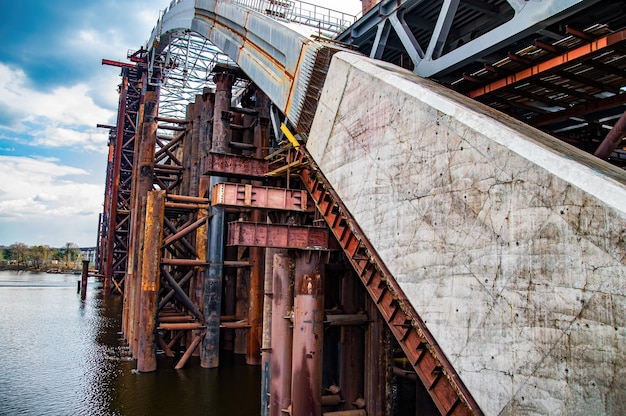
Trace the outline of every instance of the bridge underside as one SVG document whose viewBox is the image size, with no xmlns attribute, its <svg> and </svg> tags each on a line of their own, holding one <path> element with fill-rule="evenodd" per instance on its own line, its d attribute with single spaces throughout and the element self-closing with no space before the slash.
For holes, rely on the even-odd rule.
<svg viewBox="0 0 626 416">
<path fill-rule="evenodd" d="M 414 414 L 619 414 L 624 400 L 624 372 L 618 363 L 625 350 L 625 277 L 626 174 L 619 169 L 564 142 L 592 151 L 605 138 L 582 133 L 594 125 L 601 133 L 624 112 L 623 22 L 614 14 L 623 2 L 613 2 L 589 19 L 608 20 L 607 25 L 561 28 L 558 23 L 589 23 L 582 17 L 596 1 L 569 0 L 531 13 L 524 1 L 384 1 L 338 38 L 347 44 L 313 41 L 284 26 L 290 2 L 174 0 L 156 26 L 148 46 L 132 56 L 134 75 L 142 94 L 130 119 L 121 100 L 116 144 L 124 131 L 135 152 L 114 156 L 106 192 L 122 197 L 114 179 L 126 175 L 122 206 L 107 196 L 100 259 L 125 259 L 125 267 L 102 266 L 113 288 L 124 295 L 124 332 L 140 371 L 155 371 L 159 353 L 178 357 L 176 369 L 196 359 L 202 367 L 218 367 L 220 347 L 246 355 L 247 363 L 262 366 L 261 414 L 280 415 L 286 408 L 296 415 L 343 411 L 350 415 Z M 376 58 L 393 61 L 417 72 L 428 67 L 431 76 L 457 93 L 395 66 L 350 52 L 347 43 Z M 497 48 L 480 48 L 470 42 L 476 34 L 498 36 Z M 431 20 L 435 42 L 425 42 L 417 33 Z M 469 60 L 445 66 L 441 63 L 462 52 Z M 472 16 L 484 25 L 482 31 L 467 33 Z M 512 37 L 508 21 L 525 28 Z M 182 92 L 194 77 L 196 88 L 191 95 Z M 542 127 L 563 142 L 527 125 Z M 391 395 L 409 386 L 410 395 Z M 127 216 L 116 224 L 117 209 Z M 621 153 L 611 145 L 614 162 Z M 533 47 L 517 48 L 532 38 Z M 112 233 L 123 228 L 123 241 Z M 522 124 L 499 111 L 529 123 Z"/>
<path fill-rule="evenodd" d="M 361 53 L 404 67 L 499 110 L 590 153 L 595 153 L 626 110 L 623 88 L 626 83 L 626 2 L 585 0 L 522 2 L 501 0 L 483 1 L 404 0 L 399 2 L 382 0 L 354 25 L 336 38 L 355 46 Z M 625 119 L 598 154 L 621 167 L 626 165 L 623 140 Z"/>
</svg>

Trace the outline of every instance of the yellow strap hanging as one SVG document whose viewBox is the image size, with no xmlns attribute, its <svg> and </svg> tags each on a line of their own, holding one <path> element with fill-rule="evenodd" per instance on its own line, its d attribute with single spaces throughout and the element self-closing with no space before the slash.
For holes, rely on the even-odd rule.
<svg viewBox="0 0 626 416">
<path fill-rule="evenodd" d="M 299 142 L 297 140 L 284 123 L 281 123 L 280 129 L 285 135 L 289 141 L 293 146 L 296 150 L 298 150 L 300 146 Z"/>
</svg>

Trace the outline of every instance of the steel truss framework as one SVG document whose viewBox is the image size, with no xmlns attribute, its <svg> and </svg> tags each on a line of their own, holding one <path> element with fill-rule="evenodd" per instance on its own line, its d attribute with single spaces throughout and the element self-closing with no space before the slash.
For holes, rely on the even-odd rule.
<svg viewBox="0 0 626 416">
<path fill-rule="evenodd" d="M 120 86 L 120 100 L 118 110 L 117 125 L 110 135 L 110 161 L 108 167 L 105 194 L 105 207 L 101 224 L 101 237 L 99 241 L 100 246 L 98 250 L 101 255 L 101 269 L 104 273 L 105 292 L 115 291 L 123 294 L 123 284 L 127 268 L 130 228 L 131 197 L 134 161 L 134 149 L 137 130 L 137 118 L 141 102 L 142 76 L 138 66 L 124 66 L 122 70 L 122 82 Z"/>
<path fill-rule="evenodd" d="M 605 158 L 612 152 L 610 161 L 624 167 L 624 145 L 618 140 L 608 152 L 595 151 L 626 110 L 624 95 L 626 84 L 626 42 L 624 38 L 626 1 L 571 0 L 556 2 L 544 0 L 529 2 L 509 0 L 384 0 L 336 39 L 358 46 L 358 50 L 375 58 L 401 65 L 420 75 L 431 78 L 584 150 Z M 613 132 L 618 136 L 624 132 Z"/>
<path fill-rule="evenodd" d="M 215 89 L 214 76 L 214 70 L 215 66 L 235 67 L 235 63 L 209 41 L 192 31 L 178 31 L 168 34 L 162 38 L 164 48 L 152 53 L 149 73 L 151 74 L 157 71 L 161 72 L 159 83 L 160 90 L 159 115 L 166 118 L 184 119 L 186 115 L 187 104 L 194 101 L 197 94 L 201 94 L 206 89 Z M 233 92 L 236 97 L 241 95 L 249 83 L 246 79 L 239 79 Z"/>
</svg>

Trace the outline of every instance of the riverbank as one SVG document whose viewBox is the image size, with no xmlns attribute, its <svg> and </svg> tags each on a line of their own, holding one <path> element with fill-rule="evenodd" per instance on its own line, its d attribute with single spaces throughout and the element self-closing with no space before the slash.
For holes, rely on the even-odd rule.
<svg viewBox="0 0 626 416">
<path fill-rule="evenodd" d="M 2 264 L 0 264 L 0 271 L 26 272 L 43 273 L 66 274 L 81 274 L 82 270 L 80 269 L 61 266 L 45 266 L 37 267 L 30 265 L 3 264 Z"/>
</svg>

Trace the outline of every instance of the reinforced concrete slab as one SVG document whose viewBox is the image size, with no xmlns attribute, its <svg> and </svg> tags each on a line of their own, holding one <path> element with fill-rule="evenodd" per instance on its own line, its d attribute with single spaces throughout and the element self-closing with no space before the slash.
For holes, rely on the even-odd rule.
<svg viewBox="0 0 626 416">
<path fill-rule="evenodd" d="M 428 327 L 486 415 L 622 414 L 626 398 L 626 173 L 553 138 L 482 105 L 391 65 L 345 52 L 334 56 L 306 147 Z"/>
</svg>

